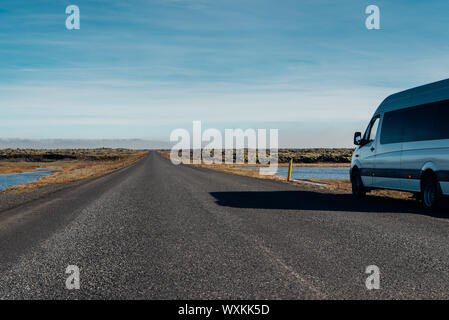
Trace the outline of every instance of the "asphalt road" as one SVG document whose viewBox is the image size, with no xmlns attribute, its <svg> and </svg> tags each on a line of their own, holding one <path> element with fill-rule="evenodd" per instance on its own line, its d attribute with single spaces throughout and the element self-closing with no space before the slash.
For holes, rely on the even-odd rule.
<svg viewBox="0 0 449 320">
<path fill-rule="evenodd" d="M 364 201 L 353 200 L 349 195 L 317 193 L 273 181 L 255 179 L 181 165 L 175 166 L 154 151 L 147 158 L 128 168 L 93 181 L 54 193 L 42 199 L 0 213 L 0 299 L 88 299 L 92 298 L 107 299 L 312 299 L 449 298 L 449 220 L 445 217 L 432 216 L 422 213 L 419 207 L 409 201 L 392 200 L 370 197 Z M 365 267 L 376 264 L 380 270 L 380 290 L 367 290 Z M 80 269 L 80 290 L 66 290 L 67 265 L 77 265 Z"/>
</svg>

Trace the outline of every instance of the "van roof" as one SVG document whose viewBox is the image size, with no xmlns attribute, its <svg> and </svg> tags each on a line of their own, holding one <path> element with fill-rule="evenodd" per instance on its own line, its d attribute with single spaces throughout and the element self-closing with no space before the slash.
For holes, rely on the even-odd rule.
<svg viewBox="0 0 449 320">
<path fill-rule="evenodd" d="M 389 96 L 381 103 L 376 112 L 376 114 L 405 108 L 419 105 L 444 100 L 449 99 L 449 79 L 439 81 L 410 89 L 393 94 Z"/>
</svg>

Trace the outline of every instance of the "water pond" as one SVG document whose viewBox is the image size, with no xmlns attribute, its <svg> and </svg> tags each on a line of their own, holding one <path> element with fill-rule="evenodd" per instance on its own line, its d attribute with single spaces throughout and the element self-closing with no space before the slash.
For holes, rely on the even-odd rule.
<svg viewBox="0 0 449 320">
<path fill-rule="evenodd" d="M 313 179 L 324 180 L 349 180 L 349 167 L 306 167 L 296 166 L 292 168 L 292 180 L 309 180 Z M 277 173 L 278 176 L 287 177 L 288 171 L 288 167 L 279 167 Z M 261 167 L 240 167 L 246 169 L 257 170 Z"/>
<path fill-rule="evenodd" d="M 29 183 L 37 180 L 42 177 L 48 176 L 56 173 L 52 171 L 44 171 L 43 172 L 44 168 L 36 168 L 40 171 L 32 172 L 28 172 L 9 174 L 0 174 L 0 190 L 2 190 L 18 185 Z"/>
</svg>

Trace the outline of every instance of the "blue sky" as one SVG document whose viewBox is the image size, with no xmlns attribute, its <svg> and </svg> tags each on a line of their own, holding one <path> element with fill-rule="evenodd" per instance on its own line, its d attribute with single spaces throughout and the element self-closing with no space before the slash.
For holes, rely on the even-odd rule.
<svg viewBox="0 0 449 320">
<path fill-rule="evenodd" d="M 141 138 L 167 141 L 171 130 L 180 127 L 191 129 L 192 120 L 202 120 L 204 127 L 229 128 L 279 128 L 281 146 L 351 146 L 353 131 L 363 129 L 377 105 L 390 93 L 449 77 L 449 36 L 449 1 L 399 1 L 311 0 L 307 1 L 243 0 L 162 0 L 132 1 L 98 0 L 45 1 L 1 0 L 0 8 L 0 138 Z M 371 4 L 380 6 L 381 30 L 366 30 L 365 25 L 365 8 Z M 71 4 L 78 5 L 81 13 L 81 30 L 65 29 L 65 8 Z"/>
</svg>

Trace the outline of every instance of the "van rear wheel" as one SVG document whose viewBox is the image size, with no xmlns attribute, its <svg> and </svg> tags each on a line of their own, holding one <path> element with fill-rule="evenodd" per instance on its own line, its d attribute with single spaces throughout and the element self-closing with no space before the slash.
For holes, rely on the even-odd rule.
<svg viewBox="0 0 449 320">
<path fill-rule="evenodd" d="M 358 170 L 354 172 L 353 173 L 351 178 L 352 186 L 352 193 L 355 198 L 361 198 L 365 196 L 366 194 L 366 190 L 363 184 L 363 182 L 361 178 L 360 172 Z"/>
<path fill-rule="evenodd" d="M 442 193 L 440 185 L 436 177 L 432 176 L 428 176 L 423 179 L 422 185 L 422 189 L 421 194 L 422 204 L 425 209 L 430 210 L 434 210 L 440 207 L 442 199 Z"/>
</svg>

